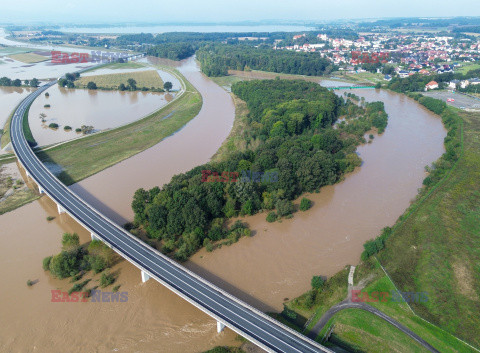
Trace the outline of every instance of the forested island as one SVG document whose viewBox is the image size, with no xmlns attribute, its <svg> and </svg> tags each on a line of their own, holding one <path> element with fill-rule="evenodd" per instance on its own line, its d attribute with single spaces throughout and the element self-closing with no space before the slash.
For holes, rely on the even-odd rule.
<svg viewBox="0 0 480 353">
<path fill-rule="evenodd" d="M 373 129 L 384 130 L 388 121 L 382 102 L 356 104 L 349 99 L 345 100 L 317 84 L 300 80 L 277 80 L 240 81 L 232 86 L 232 92 L 246 102 L 249 112 L 242 135 L 246 148 L 227 153 L 221 160 L 196 167 L 185 173 L 174 176 L 168 184 L 148 190 L 140 189 L 135 192 L 132 206 L 136 220 L 129 227 L 136 236 L 143 232 L 147 237 L 161 240 L 161 250 L 181 261 L 186 259 L 202 246 L 212 249 L 215 242 L 226 238 L 228 243 L 236 242 L 240 236 L 251 234 L 244 223 L 237 221 L 230 229 L 226 225 L 226 220 L 239 216 L 252 215 L 263 210 L 268 211 L 273 218 L 289 217 L 295 209 L 292 201 L 303 193 L 318 191 L 322 186 L 336 183 L 345 174 L 361 164 L 355 152 L 356 146 L 365 141 L 364 134 Z M 249 171 L 264 173 L 277 173 L 277 181 L 207 180 L 203 179 L 205 170 L 215 171 L 219 174 Z"/>
</svg>

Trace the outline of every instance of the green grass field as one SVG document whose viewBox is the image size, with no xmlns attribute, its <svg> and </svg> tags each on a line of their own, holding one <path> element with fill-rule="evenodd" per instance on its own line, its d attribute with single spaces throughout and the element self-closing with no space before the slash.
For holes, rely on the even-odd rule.
<svg viewBox="0 0 480 353">
<path fill-rule="evenodd" d="M 28 64 L 41 62 L 49 60 L 49 58 L 45 56 L 40 55 L 33 53 L 19 53 L 17 54 L 12 54 L 8 56 L 10 58 Z"/>
<path fill-rule="evenodd" d="M 363 352 L 376 353 L 393 352 L 426 353 L 430 351 L 423 347 L 406 334 L 398 330 L 390 324 L 386 324 L 384 320 L 369 312 L 358 309 L 347 309 L 338 313 L 331 319 L 327 325 L 329 328 L 333 326 L 332 333 L 329 342 L 344 348 L 351 352 Z"/>
<path fill-rule="evenodd" d="M 476 63 L 468 63 L 464 64 L 459 69 L 458 67 L 457 72 L 464 74 L 468 73 L 468 71 L 478 69 L 480 69 L 480 64 Z"/>
<path fill-rule="evenodd" d="M 190 83 L 178 73 L 175 74 L 186 84 L 186 93 L 158 111 L 140 120 L 116 129 L 111 130 L 73 141 L 37 153 L 42 162 L 53 162 L 63 167 L 64 171 L 60 176 L 61 180 L 68 185 L 79 181 L 155 145 L 163 139 L 177 131 L 198 114 L 202 105 L 202 100 L 201 96 Z"/>
<path fill-rule="evenodd" d="M 146 87 L 149 88 L 163 88 L 163 81 L 156 70 L 150 70 L 146 71 L 123 73 L 87 76 L 81 77 L 75 82 L 76 87 L 83 88 L 87 86 L 88 82 L 92 82 L 96 83 L 97 87 L 101 88 L 116 89 L 122 83 L 127 86 L 127 80 L 131 78 L 135 80 L 138 88 Z"/>
<path fill-rule="evenodd" d="M 132 69 L 143 68 L 147 66 L 146 64 L 141 63 L 133 61 L 127 61 L 129 62 L 121 63 L 112 63 L 102 67 L 102 69 L 106 68 L 113 69 Z"/>
</svg>

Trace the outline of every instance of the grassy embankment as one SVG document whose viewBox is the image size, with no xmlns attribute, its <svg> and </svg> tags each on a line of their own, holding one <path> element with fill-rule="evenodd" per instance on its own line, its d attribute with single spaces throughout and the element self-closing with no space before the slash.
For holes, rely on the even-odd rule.
<svg viewBox="0 0 480 353">
<path fill-rule="evenodd" d="M 415 332 L 441 352 L 475 352 L 473 348 L 457 339 L 453 335 L 462 338 L 474 345 L 478 345 L 479 317 L 474 314 L 480 311 L 479 291 L 480 283 L 479 259 L 480 251 L 478 240 L 480 233 L 480 209 L 477 204 L 480 199 L 480 156 L 479 149 L 480 115 L 447 108 L 455 112 L 464 123 L 464 135 L 461 128 L 457 129 L 456 144 L 460 144 L 464 136 L 463 154 L 453 168 L 434 186 L 430 188 L 428 193 L 422 193 L 399 220 L 386 243 L 386 249 L 378 254 L 400 291 L 428 293 L 429 302 L 411 304 L 417 314 L 429 320 L 432 324 L 417 316 L 407 305 L 389 302 L 385 303 L 368 303 L 375 306 Z M 367 341 L 362 338 L 380 332 L 378 326 L 365 325 L 364 318 L 348 318 L 349 325 L 354 324 L 355 330 L 349 332 L 343 325 L 342 330 L 334 329 L 334 336 L 343 339 L 346 346 L 355 346 L 367 351 L 372 349 L 372 342 L 377 342 L 384 336 L 380 335 Z M 392 291 L 395 285 L 371 259 L 357 267 L 356 280 L 367 279 L 371 282 L 366 291 Z M 313 315 L 307 332 L 331 305 L 316 301 L 307 311 L 301 301 L 304 296 L 286 306 L 307 317 Z M 319 339 L 340 316 L 340 323 L 346 324 L 345 318 L 348 314 L 336 315 L 319 335 Z M 392 344 L 392 338 L 386 338 L 385 343 Z M 337 303 L 346 297 L 337 297 Z M 327 286 L 335 278 L 338 274 L 327 282 Z M 383 326 L 389 325 L 383 321 Z"/>
<path fill-rule="evenodd" d="M 45 56 L 36 54 L 34 53 L 26 52 L 28 53 L 22 53 L 12 54 L 7 57 L 27 64 L 31 64 L 45 61 L 49 60 L 49 58 Z"/>
<path fill-rule="evenodd" d="M 59 177 L 62 181 L 68 185 L 79 181 L 149 148 L 177 131 L 198 114 L 202 104 L 202 98 L 198 91 L 179 73 L 175 73 L 185 84 L 186 89 L 182 96 L 176 99 L 168 105 L 140 120 L 118 128 L 76 140 L 48 149 L 36 153 L 43 162 L 52 162 L 62 166 L 63 170 Z"/>
<path fill-rule="evenodd" d="M 357 351 L 368 352 L 374 351 L 383 352 L 389 352 L 394 347 L 399 348 L 395 351 L 404 352 L 425 351 L 415 341 L 383 320 L 370 313 L 356 309 L 354 310 L 345 310 L 338 313 L 328 322 L 318 336 L 317 340 L 321 341 L 331 329 L 332 335 L 329 341 L 347 348 L 355 347 Z M 476 352 L 471 348 L 460 341 L 452 335 L 438 327 L 427 322 L 413 313 L 406 303 L 397 302 L 390 299 L 386 302 L 367 302 L 371 305 L 393 318 L 417 334 L 441 352 Z M 369 293 L 377 291 L 391 293 L 396 287 L 385 274 L 376 260 L 372 258 L 358 266 L 355 275 L 355 284 L 368 283 L 362 291 Z M 308 328 L 313 326 L 318 319 L 312 321 Z M 384 350 L 376 350 L 382 346 Z M 322 315 L 316 315 L 319 319 Z M 346 282 L 342 285 L 346 287 Z"/>
<path fill-rule="evenodd" d="M 88 82 L 94 82 L 98 88 L 111 89 L 117 89 L 120 84 L 128 85 L 127 80 L 131 78 L 136 81 L 136 85 L 139 89 L 143 87 L 159 89 L 163 89 L 163 82 L 160 76 L 156 70 L 150 70 L 146 71 L 139 71 L 135 72 L 106 74 L 89 76 L 83 76 L 74 82 L 77 88 L 86 88 Z M 124 68 L 120 66 L 119 68 Z"/>
<path fill-rule="evenodd" d="M 423 305 L 413 304 L 414 310 L 422 317 L 476 346 L 480 346 L 480 269 L 480 182 L 480 114 L 456 110 L 464 124 L 463 153 L 455 168 L 410 217 L 401 224 L 390 238 L 385 250 L 379 254 L 379 258 L 398 287 L 405 291 L 424 291 L 429 293 L 429 301 Z"/>
</svg>

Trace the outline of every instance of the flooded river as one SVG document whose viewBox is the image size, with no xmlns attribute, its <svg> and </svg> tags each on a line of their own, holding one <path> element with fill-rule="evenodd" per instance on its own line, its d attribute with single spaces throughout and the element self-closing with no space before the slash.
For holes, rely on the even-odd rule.
<svg viewBox="0 0 480 353">
<path fill-rule="evenodd" d="M 442 155 L 445 132 L 439 118 L 404 96 L 381 90 L 353 90 L 368 100 L 383 100 L 389 117 L 389 124 L 383 136 L 376 136 L 373 143 L 359 147 L 358 151 L 364 163 L 339 184 L 323 188 L 320 193 L 309 195 L 315 204 L 309 212 L 295 214 L 293 219 L 271 224 L 265 221 L 265 213 L 246 218 L 254 233 L 254 237 L 241 239 L 237 244 L 207 253 L 201 250 L 186 265 L 228 291 L 263 310 L 280 310 L 284 297 L 292 298 L 308 289 L 312 274 L 331 275 L 346 265 L 358 263 L 364 241 L 377 235 L 383 226 L 392 225 L 414 197 L 425 175 L 424 167 Z M 60 351 L 92 351 L 105 352 L 118 351 L 167 352 L 199 352 L 215 345 L 235 343 L 234 334 L 228 330 L 217 336 L 214 321 L 154 281 L 141 284 L 139 271 L 124 260 L 113 269 L 120 271 L 121 291 L 128 291 L 128 303 L 50 303 L 50 289 L 69 290 L 70 283 L 50 279 L 41 268 L 41 258 L 59 251 L 61 232 L 77 230 L 83 243 L 89 240 L 88 234 L 64 214 L 48 224 L 45 217 L 56 214 L 55 205 L 44 197 L 38 201 L 0 217 L 0 257 L 3 282 L 1 293 L 0 340 L 3 351 L 48 351 L 52 344 Z M 229 94 L 200 73 L 194 61 L 188 59 L 178 69 L 202 94 L 204 101 L 201 113 L 181 130 L 154 147 L 71 187 L 120 224 L 133 217 L 130 205 L 133 193 L 139 187 L 149 188 L 169 181 L 171 176 L 207 161 L 214 153 L 228 134 L 233 123 L 234 107 Z M 39 283 L 30 288 L 26 286 L 27 279 L 39 279 Z"/>
</svg>

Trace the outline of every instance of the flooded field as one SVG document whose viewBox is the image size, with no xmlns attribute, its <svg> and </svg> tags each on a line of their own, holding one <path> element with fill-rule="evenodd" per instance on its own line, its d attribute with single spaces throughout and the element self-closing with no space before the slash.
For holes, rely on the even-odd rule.
<svg viewBox="0 0 480 353">
<path fill-rule="evenodd" d="M 0 87 L 0 129 L 4 129 L 3 128 L 8 118 L 15 108 L 20 102 L 24 98 L 31 92 L 34 90 L 30 88 L 14 87 Z"/>
<path fill-rule="evenodd" d="M 113 128 L 135 121 L 160 108 L 173 99 L 175 93 L 169 93 L 113 91 L 62 88 L 55 85 L 47 90 L 49 97 L 43 95 L 34 101 L 29 112 L 29 123 L 34 138 L 40 146 L 61 142 L 80 136 L 75 130 L 83 125 L 92 126 L 97 131 Z M 52 122 L 59 125 L 59 129 L 52 129 L 48 127 Z M 70 126 L 72 130 L 65 131 L 64 126 Z M 40 114 L 46 114 L 43 123 Z"/>
<path fill-rule="evenodd" d="M 372 144 L 361 146 L 358 151 L 364 163 L 339 184 L 323 188 L 320 193 L 309 195 L 315 204 L 309 212 L 295 214 L 293 219 L 271 224 L 265 221 L 265 214 L 245 218 L 254 232 L 254 237 L 241 239 L 237 244 L 207 253 L 201 250 L 186 265 L 221 287 L 263 310 L 280 310 L 284 298 L 292 298 L 309 288 L 311 275 L 332 275 L 345 265 L 358 263 L 364 241 L 377 235 L 383 226 L 392 225 L 414 197 L 425 175 L 424 167 L 442 155 L 445 132 L 439 118 L 404 96 L 381 90 L 351 90 L 369 101 L 382 100 L 389 115 L 389 124 L 383 136 L 376 136 Z M 69 290 L 70 283 L 50 279 L 41 268 L 42 258 L 59 251 L 61 232 L 77 231 L 83 243 L 89 240 L 89 235 L 64 214 L 49 223 L 45 218 L 49 215 L 56 215 L 55 205 L 44 196 L 41 200 L 0 217 L 0 248 L 5 291 L 1 291 L 1 312 L 5 314 L 0 317 L 2 351 L 45 351 L 54 344 L 59 349 L 71 351 L 72 347 L 81 346 L 82 351 L 129 351 L 157 352 L 160 346 L 164 352 L 199 352 L 215 345 L 234 344 L 234 334 L 228 330 L 217 336 L 214 321 L 155 282 L 140 283 L 140 272 L 124 260 L 113 269 L 120 272 L 121 291 L 128 291 L 128 303 L 51 303 L 50 289 Z M 230 131 L 234 115 L 234 106 L 228 93 L 200 73 L 195 62 L 191 59 L 183 62 L 177 69 L 201 92 L 204 101 L 200 114 L 181 130 L 156 146 L 71 187 L 96 207 L 120 224 L 132 218 L 131 203 L 133 192 L 140 187 L 148 188 L 168 182 L 172 176 L 205 162 L 213 155 Z M 40 281 L 31 288 L 26 286 L 27 279 Z"/>
</svg>

